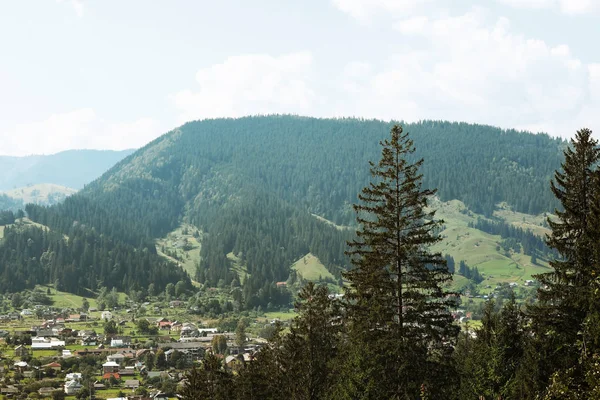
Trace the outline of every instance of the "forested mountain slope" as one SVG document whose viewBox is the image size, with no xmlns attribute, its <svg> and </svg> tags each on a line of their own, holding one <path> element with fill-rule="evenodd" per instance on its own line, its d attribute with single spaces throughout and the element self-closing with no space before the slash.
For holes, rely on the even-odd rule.
<svg viewBox="0 0 600 400">
<path fill-rule="evenodd" d="M 130 149 L 121 151 L 101 150 L 71 150 L 49 155 L 35 155 L 22 157 L 0 156 L 0 190 L 9 190 L 36 184 L 50 183 L 80 190 L 86 184 L 97 178 L 116 163 L 136 150 Z"/>
<path fill-rule="evenodd" d="M 351 238 L 352 230 L 342 230 L 315 217 L 313 213 L 341 225 L 352 225 L 355 217 L 350 204 L 356 203 L 357 193 L 369 182 L 368 161 L 379 158 L 379 141 L 389 134 L 390 123 L 352 119 L 320 119 L 289 116 L 268 116 L 190 122 L 162 136 L 120 162 L 98 179 L 60 205 L 48 208 L 31 206 L 26 210 L 32 219 L 66 234 L 76 222 L 134 248 L 153 248 L 151 239 L 162 237 L 183 222 L 191 223 L 203 231 L 202 260 L 196 278 L 211 285 L 228 284 L 238 277 L 229 267 L 228 254 L 233 253 L 247 268 L 249 277 L 243 284 L 247 302 L 252 302 L 252 293 L 271 290 L 273 282 L 287 279 L 290 265 L 308 253 L 314 254 L 337 278 L 346 266 L 345 241 Z M 543 135 L 535 135 L 485 126 L 434 121 L 403 125 L 414 140 L 417 150 L 413 157 L 424 157 L 424 185 L 438 188 L 441 200 L 459 199 L 474 211 L 490 216 L 496 203 L 504 201 L 518 211 L 533 213 L 551 211 L 556 204 L 549 188 L 550 175 L 560 166 L 562 141 Z"/>
</svg>

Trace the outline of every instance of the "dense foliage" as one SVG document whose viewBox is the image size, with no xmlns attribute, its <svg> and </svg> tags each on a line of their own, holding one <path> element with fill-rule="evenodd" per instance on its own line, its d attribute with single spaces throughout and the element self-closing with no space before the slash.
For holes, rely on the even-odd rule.
<svg viewBox="0 0 600 400">
<path fill-rule="evenodd" d="M 16 292 L 33 287 L 38 284 L 54 284 L 57 289 L 83 295 L 89 295 L 87 289 L 96 290 L 103 286 L 115 287 L 121 291 L 138 290 L 145 290 L 151 282 L 161 290 L 170 282 L 183 281 L 190 285 L 189 279 L 182 270 L 160 257 L 150 248 L 137 248 L 115 241 L 82 226 L 75 225 L 69 230 L 67 239 L 63 234 L 33 226 L 15 226 L 5 228 L 3 241 L 0 247 L 0 292 Z"/>
<path fill-rule="evenodd" d="M 391 125 L 382 121 L 351 119 L 320 119 L 289 116 L 269 116 L 191 122 L 157 139 L 120 162 L 100 178 L 58 206 L 44 207 L 29 205 L 27 211 L 30 218 L 68 236 L 73 224 L 79 224 L 124 245 L 153 251 L 154 239 L 165 235 L 184 222 L 193 224 L 202 231 L 201 263 L 194 278 L 211 286 L 232 284 L 238 277 L 232 270 L 231 252 L 251 278 L 244 281 L 244 302 L 258 304 L 267 298 L 287 298 L 274 293 L 257 302 L 257 292 L 287 279 L 290 265 L 308 253 L 313 253 L 338 280 L 350 262 L 344 254 L 345 241 L 352 240 L 353 232 L 343 226 L 354 225 L 352 208 L 357 192 L 368 183 L 369 177 L 363 166 L 378 155 L 377 141 L 386 137 Z M 485 126 L 433 121 L 404 125 L 418 149 L 406 159 L 412 163 L 424 156 L 428 161 L 422 168 L 424 187 L 438 187 L 442 201 L 456 198 L 464 201 L 472 210 L 490 215 L 496 203 L 506 201 L 517 210 L 533 213 L 550 210 L 557 203 L 545 185 L 558 163 L 563 142 L 544 135 L 535 135 Z M 339 226 L 319 220 L 315 215 L 326 218 Z"/>
<path fill-rule="evenodd" d="M 598 165 L 600 149 L 588 130 L 578 131 L 571 148 L 566 150 L 562 171 L 557 171 L 551 188 L 565 210 L 557 212 L 557 219 L 548 221 L 552 231 L 547 243 L 559 256 L 550 263 L 552 270 L 537 277 L 542 284 L 538 291 L 538 303 L 525 309 L 519 307 L 513 295 L 501 306 L 491 300 L 485 304 L 480 327 L 462 333 L 456 345 L 435 353 L 434 360 L 446 366 L 442 369 L 422 368 L 430 359 L 426 352 L 435 349 L 436 336 L 425 334 L 433 310 L 423 305 L 413 310 L 410 303 L 394 310 L 394 293 L 385 272 L 394 273 L 394 266 L 389 266 L 394 242 L 385 228 L 393 215 L 383 203 L 368 210 L 378 217 L 363 220 L 361 226 L 378 227 L 370 232 L 366 228 L 357 235 L 370 241 L 365 249 L 360 242 L 352 248 L 361 250 L 352 283 L 355 290 L 349 290 L 341 308 L 328 296 L 325 287 L 306 286 L 297 307 L 299 312 L 288 335 L 277 332 L 269 344 L 258 352 L 252 362 L 242 364 L 234 374 L 213 357 L 204 362 L 200 370 L 194 370 L 182 392 L 184 399 L 266 398 L 315 399 L 515 399 L 538 400 L 566 399 L 579 400 L 600 399 L 600 281 L 597 272 L 600 268 L 600 172 Z M 403 317 L 414 311 L 419 320 L 406 327 L 406 334 L 412 330 L 423 333 L 410 339 L 415 348 L 404 349 L 402 334 L 387 343 L 383 338 L 399 333 Z M 417 248 L 403 249 L 403 257 L 419 259 L 424 254 Z M 354 323 L 356 308 L 365 322 Z M 429 346 L 419 351 L 419 341 L 429 341 Z M 440 328 L 444 327 L 444 318 L 434 318 Z M 371 190 L 385 192 L 386 187 L 375 185 Z M 311 356 L 314 349 L 322 356 L 315 359 Z M 374 193 L 367 190 L 363 197 L 369 199 Z M 394 202 L 388 191 L 385 199 Z M 389 302 L 378 301 L 387 295 Z"/>
</svg>

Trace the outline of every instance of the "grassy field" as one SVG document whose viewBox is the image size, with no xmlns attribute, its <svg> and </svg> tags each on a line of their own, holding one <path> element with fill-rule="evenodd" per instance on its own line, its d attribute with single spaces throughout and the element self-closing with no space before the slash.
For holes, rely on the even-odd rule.
<svg viewBox="0 0 600 400">
<path fill-rule="evenodd" d="M 200 262 L 201 238 L 202 233 L 196 228 L 188 224 L 183 224 L 173 231 L 167 234 L 167 236 L 156 241 L 156 245 L 158 254 L 169 259 L 180 266 L 193 278 L 196 273 L 196 265 Z M 194 237 L 194 232 L 198 232 L 198 238 Z"/>
<path fill-rule="evenodd" d="M 294 263 L 290 268 L 297 271 L 297 273 L 307 280 L 312 281 L 319 281 L 326 278 L 335 279 L 334 277 L 326 268 L 320 261 L 317 257 L 310 253 L 307 254 L 307 255 L 301 258 Z"/>
<path fill-rule="evenodd" d="M 52 299 L 54 307 L 63 308 L 82 308 L 82 303 L 85 297 L 65 292 L 58 291 L 51 286 L 45 285 L 39 285 L 35 288 L 47 293 L 49 288 L 50 292 L 49 297 Z M 97 308 L 96 294 L 90 291 L 90 297 L 86 297 L 91 308 Z M 119 303 L 124 304 L 127 298 L 127 294 L 119 291 Z"/>
<path fill-rule="evenodd" d="M 536 274 L 549 271 L 546 262 L 538 258 L 537 265 L 533 264 L 530 257 L 520 253 L 509 252 L 505 253 L 501 246 L 502 238 L 498 235 L 491 235 L 468 226 L 470 222 L 475 222 L 478 217 L 483 217 L 466 209 L 463 203 L 457 200 L 446 202 L 435 200 L 430 205 L 438 210 L 437 217 L 444 220 L 444 229 L 441 233 L 443 240 L 434 246 L 432 250 L 451 255 L 457 264 L 463 259 L 470 267 L 476 267 L 486 280 L 479 286 L 495 285 L 502 282 L 515 282 L 521 284 L 530 279 Z M 528 216 L 523 223 L 524 215 L 503 209 L 497 212 L 497 217 L 502 218 L 507 222 L 526 229 L 536 226 L 539 232 L 546 228 L 540 226 L 543 216 Z M 465 284 L 460 277 L 455 276 L 456 281 L 453 285 L 456 289 Z"/>
<path fill-rule="evenodd" d="M 551 232 L 546 223 L 546 218 L 545 214 L 533 215 L 521 213 L 513 211 L 505 204 L 500 204 L 498 209 L 494 211 L 494 216 L 495 216 L 514 226 L 527 230 L 531 230 L 535 234 L 542 237 Z"/>
<path fill-rule="evenodd" d="M 269 312 L 265 313 L 265 317 L 267 320 L 271 320 L 278 319 L 282 321 L 284 321 L 292 319 L 298 315 L 294 312 L 290 311 L 291 312 Z"/>
</svg>

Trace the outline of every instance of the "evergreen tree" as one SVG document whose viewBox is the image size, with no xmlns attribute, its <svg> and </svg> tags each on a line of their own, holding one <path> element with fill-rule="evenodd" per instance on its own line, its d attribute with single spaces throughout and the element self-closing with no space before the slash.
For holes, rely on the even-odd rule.
<svg viewBox="0 0 600 400">
<path fill-rule="evenodd" d="M 232 382 L 233 378 L 230 373 L 223 369 L 221 360 L 213 354 L 208 353 L 205 357 L 200 368 L 193 368 L 187 375 L 187 381 L 180 390 L 179 393 L 183 400 L 227 400 L 235 398 Z"/>
<path fill-rule="evenodd" d="M 599 264 L 596 256 L 599 246 L 597 206 L 600 194 L 597 183 L 597 164 L 600 159 L 600 149 L 596 140 L 592 138 L 590 129 L 583 129 L 578 131 L 570 146 L 564 153 L 565 159 L 562 165 L 562 171 L 556 171 L 554 180 L 551 185 L 552 192 L 561 203 L 563 210 L 556 210 L 556 219 L 547 219 L 552 232 L 547 239 L 548 245 L 559 253 L 559 257 L 549 263 L 553 271 L 535 276 L 542 283 L 538 293 L 539 303 L 531 308 L 538 346 L 548 349 L 544 353 L 550 355 L 543 361 L 541 377 L 546 380 L 552 375 L 560 371 L 568 372 L 570 378 L 579 385 L 584 384 L 584 370 L 576 366 L 584 366 L 586 358 L 590 353 L 599 350 L 591 348 L 589 329 L 593 324 L 588 324 L 597 312 L 597 294 L 595 293 Z"/>
<path fill-rule="evenodd" d="M 325 285 L 317 286 L 312 282 L 308 282 L 298 295 L 299 301 L 295 304 L 298 315 L 293 321 L 289 334 L 283 338 L 281 350 L 280 363 L 283 368 L 283 384 L 289 398 L 301 400 L 325 399 L 332 382 L 332 364 L 337 352 L 338 333 L 340 329 L 339 311 L 336 303 L 329 298 L 329 291 Z"/>
<path fill-rule="evenodd" d="M 237 325 L 235 335 L 235 343 L 238 348 L 239 352 L 240 350 L 240 353 L 243 347 L 246 342 L 246 324 L 244 320 L 240 318 Z"/>
<path fill-rule="evenodd" d="M 382 141 L 382 157 L 378 163 L 370 163 L 373 180 L 359 195 L 360 204 L 354 206 L 359 226 L 356 240 L 349 243 L 353 268 L 343 275 L 351 283 L 346 293 L 347 322 L 349 331 L 344 366 L 339 374 L 340 380 L 336 391 L 339 398 L 392 399 L 416 398 L 424 389 L 431 398 L 447 398 L 452 372 L 449 357 L 458 332 L 449 310 L 456 302 L 456 296 L 443 288 L 452 278 L 440 253 L 430 253 L 427 247 L 441 240 L 437 231 L 442 222 L 435 220 L 435 211 L 425 212 L 429 197 L 435 194 L 435 190 L 422 189 L 422 175 L 418 174 L 423 159 L 411 164 L 406 157 L 414 152 L 413 142 L 399 125 L 391 129 L 391 138 Z"/>
</svg>

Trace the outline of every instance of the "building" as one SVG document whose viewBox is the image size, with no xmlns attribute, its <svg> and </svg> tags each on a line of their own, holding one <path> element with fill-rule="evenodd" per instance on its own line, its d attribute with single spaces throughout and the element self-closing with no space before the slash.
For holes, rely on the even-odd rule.
<svg viewBox="0 0 600 400">
<path fill-rule="evenodd" d="M 118 373 L 119 371 L 119 364 L 113 361 L 108 361 L 102 365 L 103 369 L 103 371 L 105 374 L 110 373 Z"/>
<path fill-rule="evenodd" d="M 28 349 L 23 345 L 17 345 L 19 346 L 15 347 L 14 352 L 15 357 L 24 358 L 24 357 L 28 357 L 30 353 L 29 349 Z"/>
<path fill-rule="evenodd" d="M 65 347 L 65 341 L 61 340 L 58 340 L 54 338 L 34 337 L 32 340 L 31 348 L 34 350 L 38 350 L 57 349 Z"/>
<path fill-rule="evenodd" d="M 64 389 L 65 394 L 70 395 L 75 395 L 78 391 L 82 389 L 83 386 L 77 381 L 74 380 L 72 381 L 65 382 Z"/>
</svg>

